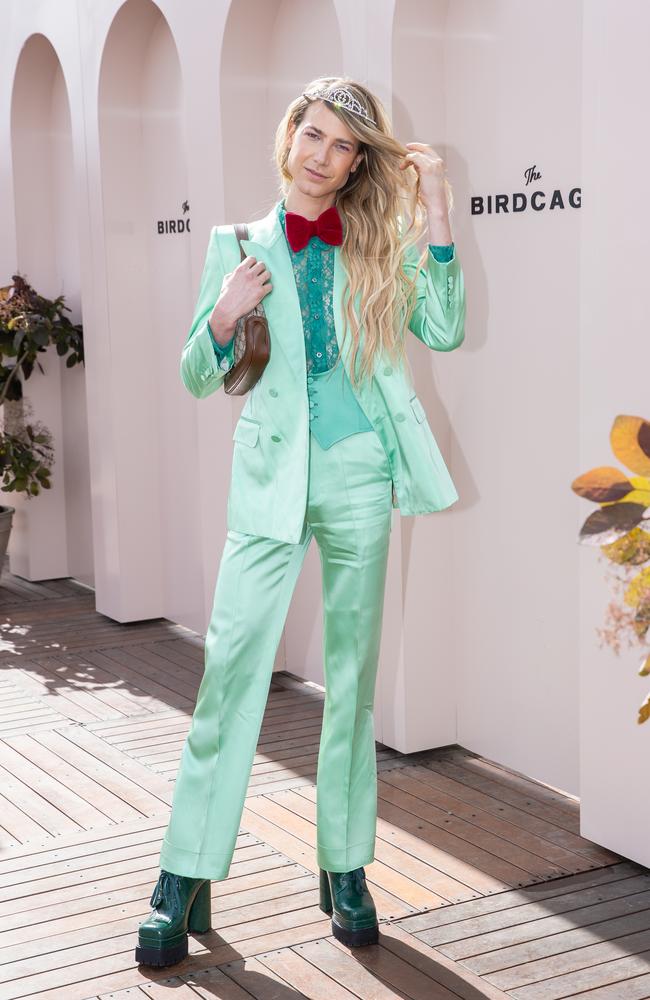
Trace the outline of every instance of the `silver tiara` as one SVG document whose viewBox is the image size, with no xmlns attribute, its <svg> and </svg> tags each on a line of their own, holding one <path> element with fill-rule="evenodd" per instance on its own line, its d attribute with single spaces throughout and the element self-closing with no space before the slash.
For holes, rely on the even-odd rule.
<svg viewBox="0 0 650 1000">
<path fill-rule="evenodd" d="M 344 87 L 337 87 L 333 89 L 325 87 L 317 91 L 301 94 L 311 100 L 322 99 L 342 108 L 363 118 L 375 125 L 377 124 L 369 115 L 367 111 L 348 89 Z"/>
</svg>

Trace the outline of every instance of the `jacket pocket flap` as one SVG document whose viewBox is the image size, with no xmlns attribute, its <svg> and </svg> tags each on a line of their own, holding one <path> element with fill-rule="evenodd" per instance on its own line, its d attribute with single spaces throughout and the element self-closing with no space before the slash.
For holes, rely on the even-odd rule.
<svg viewBox="0 0 650 1000">
<path fill-rule="evenodd" d="M 259 435 L 260 425 L 258 422 L 246 417 L 240 416 L 239 420 L 233 433 L 233 440 L 247 445 L 253 448 L 257 443 Z"/>
<path fill-rule="evenodd" d="M 413 412 L 418 422 L 422 422 L 426 418 L 426 413 L 420 401 L 417 396 L 413 396 L 410 401 Z"/>
</svg>

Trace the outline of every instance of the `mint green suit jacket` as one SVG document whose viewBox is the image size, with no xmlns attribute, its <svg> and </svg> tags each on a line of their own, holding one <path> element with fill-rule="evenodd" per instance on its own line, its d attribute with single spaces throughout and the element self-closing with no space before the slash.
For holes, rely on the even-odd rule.
<svg viewBox="0 0 650 1000">
<path fill-rule="evenodd" d="M 309 444 L 309 405 L 307 389 L 305 348 L 301 311 L 289 249 L 279 220 L 277 202 L 265 217 L 248 223 L 249 239 L 241 241 L 244 251 L 267 265 L 273 290 L 262 299 L 271 337 L 270 359 L 261 377 L 248 394 L 233 434 L 234 449 L 227 509 L 227 528 L 297 544 L 302 532 L 307 500 Z M 393 505 L 404 517 L 446 509 L 459 499 L 404 361 L 398 365 L 379 355 L 371 382 L 364 381 L 357 390 L 359 402 L 380 438 L 390 462 L 393 481 Z M 200 400 L 219 389 L 233 360 L 234 345 L 219 365 L 207 322 L 221 290 L 223 278 L 239 264 L 241 257 L 232 224 L 212 227 L 191 328 L 181 354 L 180 375 L 187 390 Z M 432 350 L 451 351 L 463 342 L 466 306 L 463 274 L 456 248 L 454 259 L 443 264 L 428 252 L 425 266 L 418 270 L 416 305 L 409 324 L 410 331 Z M 350 375 L 350 336 L 343 346 L 343 319 L 340 306 L 345 279 L 340 247 L 336 245 L 333 290 L 336 334 L 342 361 Z M 405 268 L 411 277 L 420 254 L 416 246 L 406 254 Z M 354 304 L 359 315 L 359 293 Z"/>
</svg>

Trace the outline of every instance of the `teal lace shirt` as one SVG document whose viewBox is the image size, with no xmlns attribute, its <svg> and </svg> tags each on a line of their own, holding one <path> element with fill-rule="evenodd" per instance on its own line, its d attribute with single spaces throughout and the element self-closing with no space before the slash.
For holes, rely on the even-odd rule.
<svg viewBox="0 0 650 1000">
<path fill-rule="evenodd" d="M 301 309 L 305 341 L 307 380 L 310 414 L 310 428 L 323 448 L 327 448 L 337 441 L 351 434 L 373 429 L 359 403 L 343 366 L 339 364 L 336 378 L 325 376 L 334 366 L 338 356 L 338 344 L 335 331 L 333 303 L 334 247 L 314 235 L 302 250 L 295 252 L 287 242 L 291 257 Z M 448 262 L 454 258 L 454 243 L 446 245 L 429 245 L 430 251 L 439 262 Z M 212 335 L 214 349 L 220 364 L 224 360 L 235 334 L 221 347 Z M 278 207 L 279 218 L 286 238 L 285 220 L 286 210 L 283 200 Z"/>
</svg>

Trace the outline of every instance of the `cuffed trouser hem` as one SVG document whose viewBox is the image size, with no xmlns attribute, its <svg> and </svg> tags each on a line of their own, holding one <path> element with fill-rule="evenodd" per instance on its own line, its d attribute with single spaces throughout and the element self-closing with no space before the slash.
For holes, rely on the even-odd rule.
<svg viewBox="0 0 650 1000">
<path fill-rule="evenodd" d="M 329 849 L 317 843 L 317 862 L 320 868 L 326 871 L 337 872 L 348 872 L 371 863 L 374 859 L 375 840 L 352 845 L 346 849 Z"/>
<path fill-rule="evenodd" d="M 190 877 L 208 879 L 212 881 L 225 880 L 228 876 L 232 855 L 209 853 L 198 854 L 169 844 L 167 840 L 163 840 L 160 856 L 160 868 L 174 874 Z"/>
</svg>

